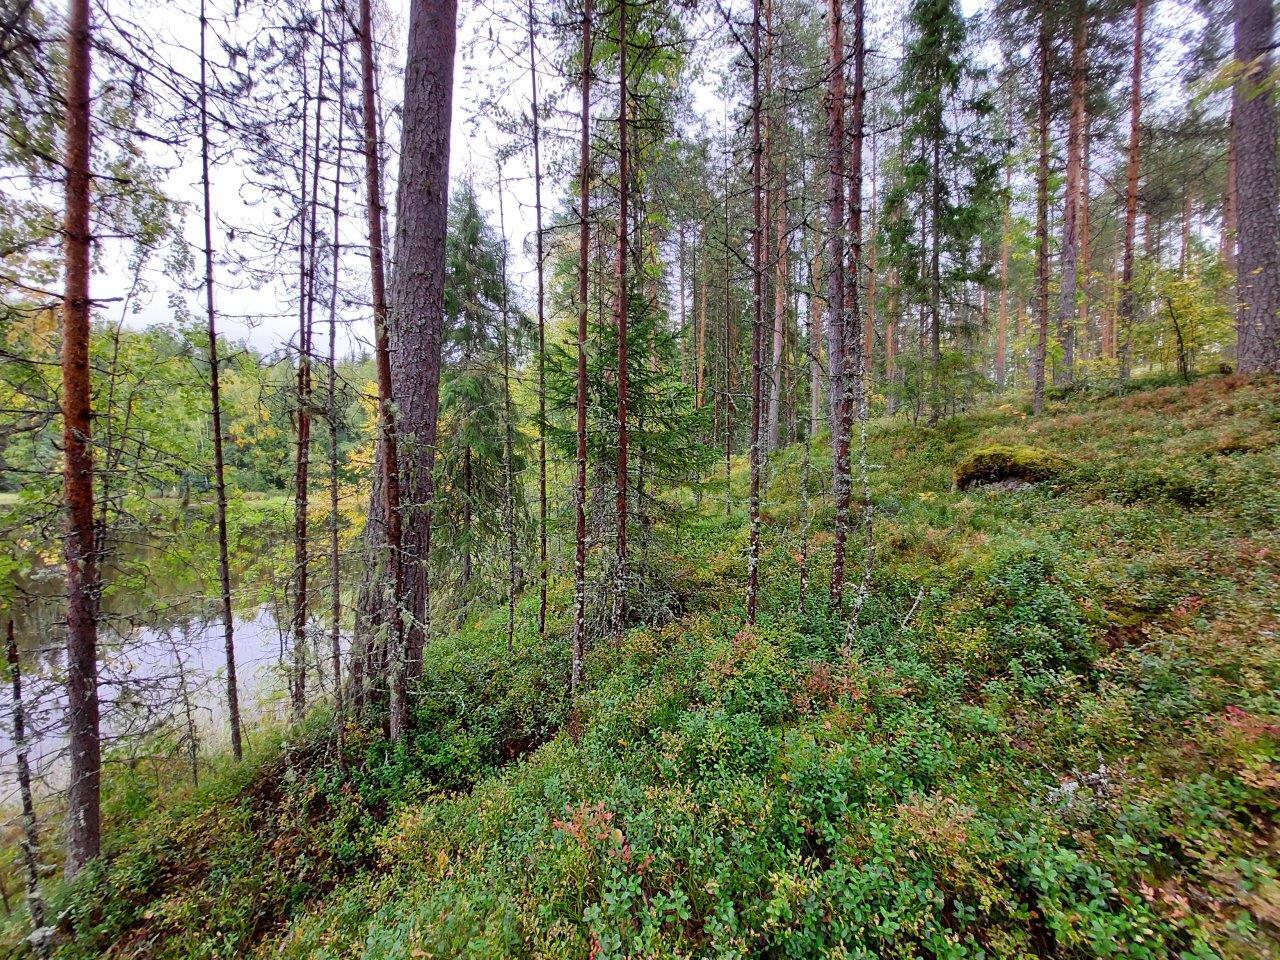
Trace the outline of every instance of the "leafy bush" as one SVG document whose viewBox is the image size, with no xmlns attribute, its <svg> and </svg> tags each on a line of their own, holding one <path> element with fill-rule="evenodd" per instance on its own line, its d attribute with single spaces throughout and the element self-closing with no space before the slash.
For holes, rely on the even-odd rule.
<svg viewBox="0 0 1280 960">
<path fill-rule="evenodd" d="M 1122 470 L 1114 479 L 1114 497 L 1123 503 L 1151 502 L 1172 504 L 1188 509 L 1206 508 L 1215 498 L 1215 489 L 1213 480 L 1191 464 L 1168 464 L 1149 467 L 1138 467 Z"/>
</svg>

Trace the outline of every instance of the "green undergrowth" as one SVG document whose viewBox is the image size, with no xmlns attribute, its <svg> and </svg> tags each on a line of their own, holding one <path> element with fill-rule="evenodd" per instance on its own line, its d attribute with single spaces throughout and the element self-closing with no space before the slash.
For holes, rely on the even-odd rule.
<svg viewBox="0 0 1280 960">
<path fill-rule="evenodd" d="M 679 527 L 660 531 L 650 549 L 677 618 L 591 650 L 582 697 L 566 701 L 569 584 L 556 582 L 548 636 L 538 639 L 533 597 L 522 599 L 514 652 L 508 653 L 500 609 L 435 642 L 416 701 L 416 735 L 400 749 L 350 729 L 341 763 L 324 718 L 249 764 L 229 768 L 180 802 L 152 796 L 114 814 L 107 862 L 56 900 L 65 912 L 60 957 L 1222 957 L 1274 957 L 1280 937 L 1277 830 L 1280 724 L 1280 383 L 1217 377 L 1182 386 L 1073 398 L 1033 420 L 1015 405 L 992 407 L 930 427 L 878 420 L 869 428 L 876 543 L 870 596 L 846 657 L 844 619 L 825 602 L 831 561 L 830 449 L 814 443 L 810 481 L 810 594 L 800 598 L 803 449 L 793 446 L 772 458 L 764 512 L 761 618 L 745 625 L 745 464 L 733 462 L 734 507 L 725 516 L 723 475 Z M 954 489 L 954 469 L 976 449 L 1034 446 L 1055 457 L 1053 478 L 1026 489 Z M 861 577 L 860 536 L 853 536 L 849 570 Z"/>
</svg>

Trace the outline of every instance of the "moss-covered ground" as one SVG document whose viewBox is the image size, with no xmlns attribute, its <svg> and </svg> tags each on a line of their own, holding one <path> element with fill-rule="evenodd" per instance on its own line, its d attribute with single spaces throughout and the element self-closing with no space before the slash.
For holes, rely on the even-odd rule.
<svg viewBox="0 0 1280 960">
<path fill-rule="evenodd" d="M 53 894 L 62 916 L 59 957 L 1268 957 L 1280 953 L 1280 637 L 1280 383 L 1223 377 L 1115 396 L 1080 395 L 1033 421 L 1016 405 L 992 407 L 930 427 L 876 420 L 869 429 L 876 544 L 872 590 L 848 657 L 844 622 L 825 603 L 831 553 L 830 456 L 813 448 L 811 594 L 800 604 L 802 448 L 786 449 L 771 460 L 759 626 L 744 625 L 747 522 L 738 503 L 725 515 L 723 478 L 652 535 L 646 592 L 675 618 L 594 646 L 579 701 L 567 701 L 570 584 L 557 582 L 547 637 L 536 634 L 534 595 L 521 600 L 514 653 L 508 654 L 501 605 L 436 640 L 416 697 L 416 735 L 401 749 L 349 728 L 342 758 L 325 716 L 206 777 L 201 790 L 168 790 L 120 775 L 110 782 L 109 857 L 88 877 Z M 1064 459 L 1052 479 L 1024 489 L 954 489 L 954 469 L 975 449 L 1035 446 Z M 745 465 L 734 462 L 734 494 L 745 492 Z M 853 537 L 850 568 L 861 575 L 860 539 Z"/>
</svg>

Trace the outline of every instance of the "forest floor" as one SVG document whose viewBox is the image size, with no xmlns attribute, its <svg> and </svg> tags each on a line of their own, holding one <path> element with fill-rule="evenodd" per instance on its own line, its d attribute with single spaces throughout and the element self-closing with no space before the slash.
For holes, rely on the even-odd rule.
<svg viewBox="0 0 1280 960">
<path fill-rule="evenodd" d="M 870 425 L 876 548 L 873 587 L 849 656 L 843 654 L 844 621 L 827 613 L 831 534 L 828 450 L 814 446 L 811 592 L 803 611 L 799 602 L 802 448 L 785 449 L 769 465 L 760 625 L 743 625 L 747 521 L 740 505 L 725 515 L 723 480 L 651 531 L 642 609 L 658 623 L 591 650 L 584 693 L 573 707 L 565 698 L 572 585 L 557 581 L 547 637 L 535 629 L 536 595 L 521 599 L 514 652 L 508 654 L 501 604 L 435 642 L 417 698 L 417 737 L 398 750 L 351 728 L 340 765 L 328 718 L 258 745 L 250 762 L 209 771 L 197 791 L 116 770 L 108 781 L 108 858 L 79 884 L 52 893 L 61 918 L 58 957 L 1275 957 L 1280 950 L 1280 481 L 1280 382 L 1218 377 L 1115 396 L 1081 394 L 1032 421 L 1019 404 L 994 406 L 929 427 L 885 420 Z M 953 489 L 953 470 L 969 453 L 994 444 L 1033 445 L 1065 457 L 1053 478 L 1025 488 Z M 734 461 L 733 491 L 745 491 L 745 464 Z M 855 587 L 862 563 L 856 534 L 850 560 Z"/>
</svg>

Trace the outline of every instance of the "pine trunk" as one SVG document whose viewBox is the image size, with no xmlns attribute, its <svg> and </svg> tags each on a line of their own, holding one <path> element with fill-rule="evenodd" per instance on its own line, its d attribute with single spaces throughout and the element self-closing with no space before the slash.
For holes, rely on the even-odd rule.
<svg viewBox="0 0 1280 960">
<path fill-rule="evenodd" d="M 1277 245 L 1277 187 L 1275 107 L 1270 87 L 1274 22 L 1274 8 L 1269 0 L 1235 0 L 1235 60 L 1245 68 L 1233 90 L 1236 143 L 1236 195 L 1239 207 L 1237 266 L 1237 356 L 1239 372 L 1280 371 L 1280 249 Z"/>
<path fill-rule="evenodd" d="M 748 566 L 747 619 L 750 624 L 757 622 L 760 549 L 760 500 L 762 461 L 761 438 L 763 309 L 764 281 L 763 246 L 764 219 L 763 204 L 763 183 L 762 105 L 760 76 L 761 48 L 761 19 L 760 0 L 753 0 L 752 33 L 752 198 L 753 210 L 752 243 L 752 402 L 750 448 L 750 489 L 749 493 L 750 543 Z"/>
<path fill-rule="evenodd" d="M 206 37 L 207 29 L 206 3 L 202 0 L 200 12 L 200 82 L 199 95 L 201 146 L 206 314 L 210 375 L 209 381 L 217 519 L 220 593 L 224 640 L 226 694 L 232 751 L 235 760 L 242 758 L 241 728 L 234 643 L 234 623 L 230 580 L 225 472 L 220 392 L 220 374 L 214 290 L 214 264 L 212 248 L 212 220 L 209 149 Z"/>
<path fill-rule="evenodd" d="M 827 218 L 827 240 L 824 258 L 827 266 L 827 311 L 825 335 L 827 347 L 828 413 L 833 443 L 837 440 L 841 423 L 839 411 L 840 390 L 836 387 L 843 375 L 843 343 L 841 337 L 844 321 L 845 195 L 845 142 L 844 106 L 845 92 L 844 72 L 843 5 L 841 0 L 828 0 L 828 84 L 826 101 L 828 143 Z"/>
<path fill-rule="evenodd" d="M 575 616 L 572 649 L 570 691 L 575 694 L 581 682 L 586 641 L 586 514 L 585 510 L 587 466 L 587 359 L 588 301 L 590 270 L 590 98 L 592 47 L 592 0 L 585 0 L 582 27 L 581 127 L 579 177 L 579 263 L 576 392 L 575 554 L 574 578 L 575 590 Z"/>
<path fill-rule="evenodd" d="M 408 727 L 407 687 L 420 671 L 422 653 L 429 628 L 431 535 L 443 330 L 443 288 L 449 178 L 448 173 L 456 27 L 456 0 L 413 0 L 410 8 L 396 221 L 395 265 L 389 307 L 402 505 L 401 547 L 404 583 L 404 605 L 408 620 L 402 645 L 393 657 L 390 732 L 393 739 L 403 739 Z"/>
<path fill-rule="evenodd" d="M 844 112 L 845 86 L 844 77 L 843 0 L 828 0 L 828 23 L 829 27 L 827 108 L 828 120 L 827 248 L 825 257 L 827 268 L 827 303 L 826 336 L 828 360 L 828 405 L 833 449 L 838 450 L 844 441 L 842 402 L 845 364 L 845 332 L 846 324 L 845 297 L 845 133 Z M 838 523 L 829 599 L 834 606 L 842 601 L 844 577 L 844 537 Z M 847 473 L 847 457 L 844 471 L 838 454 L 833 460 L 833 483 L 838 503 L 843 498 L 847 505 L 847 492 L 842 491 Z"/>
<path fill-rule="evenodd" d="M 529 0 L 528 7 L 533 167 L 535 198 L 535 252 L 537 260 L 538 435 L 539 479 L 539 594 L 538 625 L 539 635 L 546 631 L 548 575 L 547 508 L 546 386 L 545 351 L 545 285 L 544 274 L 545 258 L 542 213 L 541 148 L 536 36 L 536 25 L 533 0 Z"/>
<path fill-rule="evenodd" d="M 338 416 L 336 355 L 339 272 L 341 251 L 340 237 L 345 121 L 345 110 L 338 108 L 332 204 L 331 276 L 327 370 L 327 397 L 329 492 L 330 657 L 334 688 L 334 708 L 338 721 L 335 725 L 339 745 L 341 749 L 345 705 L 342 673 L 341 620 L 342 615 L 339 540 L 339 495 Z M 337 43 L 339 65 L 338 90 L 346 91 L 346 48 L 344 35 L 340 32 Z"/>
<path fill-rule="evenodd" d="M 995 354 L 994 363 L 997 390 L 1003 391 L 1006 385 L 1008 348 L 1007 343 L 1009 308 L 1009 268 L 1011 245 L 1012 173 L 1013 165 L 1011 153 L 1005 160 L 1005 194 L 1003 202 L 1002 232 L 999 274 L 999 299 L 997 317 Z M 1011 145 L 1013 138 L 1013 97 L 1011 89 L 1006 120 L 1006 136 Z"/>
<path fill-rule="evenodd" d="M 26 710 L 23 698 L 20 661 L 13 619 L 6 622 L 6 649 L 12 700 L 12 740 L 15 753 L 16 778 L 19 791 L 22 816 L 22 832 L 19 843 L 26 880 L 28 905 L 33 931 L 41 931 L 45 926 L 45 906 L 40 887 L 40 837 L 32 787 L 26 724 Z M 47 946 L 39 951 L 41 955 L 48 955 Z"/>
<path fill-rule="evenodd" d="M 97 616 L 100 585 L 94 522 L 94 471 L 91 430 L 91 385 L 89 359 L 91 226 L 90 221 L 91 97 L 91 28 L 89 0 L 70 0 L 67 40 L 67 93 L 65 111 L 65 202 L 64 235 L 65 283 L 62 354 L 64 485 L 66 518 L 65 553 L 67 592 L 67 706 L 70 765 L 67 824 L 67 874 L 72 877 L 100 853 L 101 840 L 100 792 L 101 762 L 97 660 Z"/>
<path fill-rule="evenodd" d="M 1055 381 L 1061 384 L 1072 383 L 1074 376 L 1077 301 L 1079 265 L 1079 227 L 1082 190 L 1082 163 L 1085 102 L 1086 39 L 1087 23 L 1082 10 L 1075 26 L 1072 50 L 1071 81 L 1071 106 L 1068 129 L 1066 182 L 1064 198 L 1062 256 L 1058 333 L 1063 349 L 1062 365 L 1055 373 Z"/>
<path fill-rule="evenodd" d="M 627 69 L 627 0 L 619 0 L 619 211 L 617 236 L 615 322 L 617 338 L 617 404 L 616 531 L 614 601 L 614 635 L 621 640 L 626 615 L 625 600 L 627 549 L 628 493 L 628 345 L 628 200 L 631 187 L 629 176 L 628 121 L 629 79 Z"/>
<path fill-rule="evenodd" d="M 401 559 L 401 519 L 399 463 L 390 355 L 390 337 L 385 278 L 382 185 L 375 99 L 375 73 L 371 0 L 360 0 L 360 40 L 363 142 L 367 203 L 368 234 L 378 393 L 378 454 L 376 464 L 380 481 L 374 485 L 381 493 L 381 513 L 372 509 L 378 503 L 371 496 L 371 515 L 381 520 L 381 530 L 367 535 L 379 540 L 375 554 L 385 554 L 385 584 L 373 583 L 373 592 L 379 594 L 389 587 L 390 602 L 375 599 L 374 609 L 386 613 L 378 618 L 388 626 L 387 648 L 399 650 L 403 636 L 402 618 L 403 578 Z M 355 696 L 363 698 L 365 684 L 381 671 L 366 670 L 365 657 L 381 658 L 362 639 L 364 647 L 352 665 L 364 681 L 352 684 Z"/>
<path fill-rule="evenodd" d="M 1140 131 L 1142 100 L 1143 38 L 1146 0 L 1137 0 L 1135 11 L 1133 53 L 1131 73 L 1130 122 L 1127 167 L 1126 199 L 1122 257 L 1120 300 L 1113 333 L 1120 357 L 1120 378 L 1127 381 L 1130 371 L 1129 340 L 1136 310 L 1136 293 L 1134 289 L 1134 273 L 1140 158 Z"/>
<path fill-rule="evenodd" d="M 1048 229 L 1050 76 L 1049 71 L 1049 33 L 1047 21 L 1042 20 L 1039 41 L 1038 128 L 1037 209 L 1036 241 L 1037 245 L 1036 268 L 1036 293 L 1037 339 L 1033 367 L 1033 414 L 1042 414 L 1044 403 L 1046 364 L 1049 318 L 1049 272 Z"/>
</svg>

